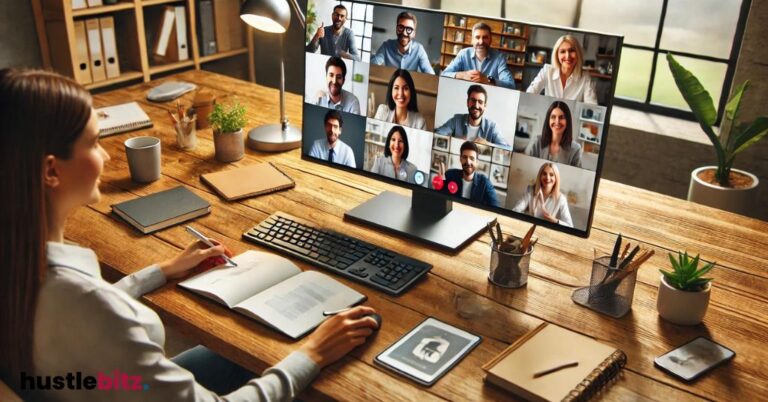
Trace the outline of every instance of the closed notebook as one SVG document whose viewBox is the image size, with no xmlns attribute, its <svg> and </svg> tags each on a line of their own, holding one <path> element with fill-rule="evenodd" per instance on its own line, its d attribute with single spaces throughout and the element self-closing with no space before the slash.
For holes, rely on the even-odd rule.
<svg viewBox="0 0 768 402">
<path fill-rule="evenodd" d="M 626 355 L 622 351 L 585 336 L 551 324 L 544 323 L 524 336 L 483 367 L 486 374 L 486 380 L 507 390 L 520 397 L 533 401 L 569 401 L 586 400 L 611 380 L 626 363 Z M 534 374 L 576 361 L 578 366 L 561 369 L 534 379 Z"/>
<path fill-rule="evenodd" d="M 142 109 L 137 102 L 132 102 L 123 104 L 96 109 L 99 132 L 100 137 L 106 136 L 153 126 L 152 122 L 148 115 Z"/>
<path fill-rule="evenodd" d="M 143 233 L 146 234 L 172 226 L 209 213 L 212 205 L 183 186 L 179 186 L 174 188 L 117 204 L 112 205 L 112 211 L 127 222 Z"/>
<path fill-rule="evenodd" d="M 262 163 L 239 168 L 201 175 L 202 181 L 210 186 L 226 200 L 231 201 L 248 197 L 265 194 L 294 187 L 295 183 L 293 180 L 271 163 Z"/>
</svg>

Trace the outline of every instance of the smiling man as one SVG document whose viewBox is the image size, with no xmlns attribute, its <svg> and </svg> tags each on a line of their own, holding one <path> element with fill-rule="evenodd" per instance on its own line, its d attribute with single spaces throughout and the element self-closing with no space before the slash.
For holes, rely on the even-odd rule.
<svg viewBox="0 0 768 402">
<path fill-rule="evenodd" d="M 491 27 L 483 22 L 477 22 L 472 29 L 472 47 L 462 49 L 443 72 L 442 76 L 450 77 L 484 84 L 495 85 L 513 89 L 515 88 L 514 78 L 508 68 L 506 56 L 491 48 Z"/>
<path fill-rule="evenodd" d="M 351 29 L 344 27 L 348 14 L 346 7 L 340 4 L 334 7 L 332 15 L 332 25 L 327 27 L 322 23 L 311 40 L 306 46 L 306 51 L 311 52 L 315 52 L 319 46 L 321 54 L 333 56 L 337 56 L 360 61 L 360 55 L 356 46 L 354 33 Z"/>
<path fill-rule="evenodd" d="M 440 164 L 439 173 L 446 184 L 441 191 L 445 193 L 458 195 L 473 202 L 495 207 L 499 206 L 494 187 L 489 178 L 482 173 L 476 172 L 478 152 L 477 145 L 471 141 L 465 141 L 460 148 L 460 160 L 462 167 L 461 169 L 448 169 L 446 172 L 444 164 Z M 455 182 L 455 186 L 451 184 Z"/>
<path fill-rule="evenodd" d="M 431 65 L 427 54 L 423 45 L 413 39 L 416 34 L 417 20 L 415 15 L 408 12 L 401 12 L 397 17 L 396 29 L 397 39 L 392 39 L 384 41 L 370 61 L 372 64 L 383 65 L 413 71 L 424 73 L 435 74 Z"/>
<path fill-rule="evenodd" d="M 333 163 L 341 164 L 352 168 L 356 168 L 354 153 L 351 147 L 340 140 L 343 124 L 343 119 L 341 113 L 335 110 L 331 110 L 326 113 L 324 120 L 326 139 L 319 139 L 314 142 L 310 150 L 309 155 L 311 157 L 324 160 Z"/>
<path fill-rule="evenodd" d="M 356 114 L 360 114 L 360 106 L 358 98 L 352 93 L 342 88 L 344 84 L 347 71 L 346 64 L 340 57 L 332 56 L 327 60 L 325 69 L 326 73 L 327 92 L 318 97 L 316 104 L 328 108 Z"/>
<path fill-rule="evenodd" d="M 507 147 L 509 146 L 502 136 L 495 122 L 485 117 L 484 114 L 487 107 L 487 91 L 481 85 L 473 84 L 467 89 L 467 107 L 468 113 L 464 114 L 456 114 L 442 125 L 435 130 L 436 134 L 449 135 L 480 143 L 490 143 Z"/>
</svg>

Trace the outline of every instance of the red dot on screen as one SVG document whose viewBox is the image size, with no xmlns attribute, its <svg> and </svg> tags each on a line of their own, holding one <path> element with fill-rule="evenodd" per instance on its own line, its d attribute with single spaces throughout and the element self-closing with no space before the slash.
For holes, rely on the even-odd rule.
<svg viewBox="0 0 768 402">
<path fill-rule="evenodd" d="M 437 190 L 441 190 L 443 187 L 444 183 L 442 177 L 438 176 L 435 176 L 432 181 L 433 188 Z"/>
<path fill-rule="evenodd" d="M 454 182 L 452 181 L 448 183 L 448 189 L 451 194 L 453 194 L 457 193 L 458 189 L 458 185 Z"/>
</svg>

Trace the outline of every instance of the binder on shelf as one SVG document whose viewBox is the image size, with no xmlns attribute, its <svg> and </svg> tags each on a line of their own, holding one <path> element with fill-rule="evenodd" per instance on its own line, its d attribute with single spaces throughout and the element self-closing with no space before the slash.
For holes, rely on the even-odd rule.
<svg viewBox="0 0 768 402">
<path fill-rule="evenodd" d="M 113 16 L 109 16 L 98 19 L 100 24 L 103 48 L 103 53 L 107 78 L 116 78 L 120 76 L 120 70 L 115 37 L 115 25 Z"/>
<path fill-rule="evenodd" d="M 213 2 L 213 11 L 215 23 L 215 34 L 218 52 L 223 52 L 243 47 L 243 31 L 244 25 L 239 18 L 240 0 L 217 0 Z"/>
<path fill-rule="evenodd" d="M 152 56 L 155 61 L 161 63 L 166 63 L 178 60 L 178 49 L 176 43 L 175 26 L 175 16 L 176 12 L 174 7 L 168 6 L 164 10 L 155 30 L 155 37 Z"/>
<path fill-rule="evenodd" d="M 102 0 L 87 0 L 88 7 L 93 7 L 102 6 L 103 4 Z"/>
<path fill-rule="evenodd" d="M 86 8 L 88 7 L 86 0 L 72 0 L 72 9 L 74 10 Z"/>
<path fill-rule="evenodd" d="M 186 9 L 182 6 L 175 6 L 175 18 L 176 24 L 175 24 L 177 48 L 178 60 L 180 61 L 189 59 L 189 52 L 187 38 L 187 25 L 185 13 Z"/>
<path fill-rule="evenodd" d="M 85 20 L 86 34 L 87 34 L 89 51 L 90 65 L 93 82 L 103 81 L 106 80 L 106 74 L 101 43 L 102 42 L 98 19 L 94 18 Z"/>
<path fill-rule="evenodd" d="M 215 33 L 214 26 L 213 7 L 212 0 L 199 0 L 198 6 L 199 16 L 198 22 L 199 26 L 198 32 L 200 33 L 200 52 L 202 56 L 208 56 L 217 53 L 218 49 Z"/>
<path fill-rule="evenodd" d="M 75 43 L 76 47 L 75 51 L 76 61 L 77 64 L 74 69 L 75 80 L 82 84 L 88 84 L 92 82 L 92 78 L 89 55 L 89 50 L 86 31 L 85 22 L 81 21 L 74 21 L 74 25 Z"/>
</svg>

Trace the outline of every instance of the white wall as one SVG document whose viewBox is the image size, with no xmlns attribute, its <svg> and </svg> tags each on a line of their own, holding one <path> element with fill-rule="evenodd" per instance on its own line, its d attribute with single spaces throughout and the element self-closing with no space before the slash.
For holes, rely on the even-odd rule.
<svg viewBox="0 0 768 402">
<path fill-rule="evenodd" d="M 320 54 L 306 53 L 305 96 L 305 101 L 312 104 L 316 103 L 319 91 L 327 92 L 328 90 L 326 77 L 325 64 L 330 57 Z M 342 88 L 353 93 L 357 97 L 360 104 L 361 114 L 365 115 L 367 108 L 367 93 L 369 77 L 369 63 L 356 62 L 348 59 L 343 59 L 347 67 L 347 72 L 345 82 Z M 362 82 L 358 82 L 352 81 L 356 74 L 362 75 Z"/>
</svg>

